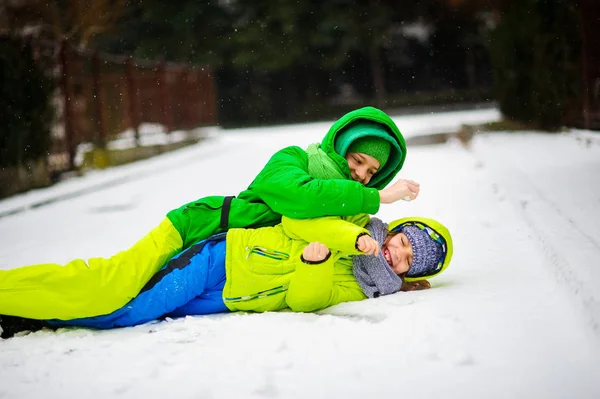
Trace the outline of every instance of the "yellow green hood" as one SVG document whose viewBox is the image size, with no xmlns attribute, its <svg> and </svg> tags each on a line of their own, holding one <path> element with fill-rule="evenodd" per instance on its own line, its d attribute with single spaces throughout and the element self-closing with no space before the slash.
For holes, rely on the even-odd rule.
<svg viewBox="0 0 600 399">
<path fill-rule="evenodd" d="M 397 231 L 408 225 L 414 225 L 427 231 L 431 238 L 439 242 L 442 246 L 444 253 L 436 269 L 426 276 L 421 276 L 412 278 L 408 277 L 405 277 L 405 281 L 409 282 L 418 280 L 429 279 L 438 275 L 447 268 L 451 260 L 453 253 L 453 247 L 452 238 L 448 229 L 438 221 L 424 217 L 406 217 L 394 221 L 388 224 L 388 229 L 391 231 Z"/>
</svg>

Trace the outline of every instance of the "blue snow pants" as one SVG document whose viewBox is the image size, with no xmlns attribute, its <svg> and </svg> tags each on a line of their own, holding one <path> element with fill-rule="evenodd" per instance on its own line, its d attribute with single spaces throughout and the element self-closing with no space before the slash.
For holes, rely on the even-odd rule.
<svg viewBox="0 0 600 399">
<path fill-rule="evenodd" d="M 222 293 L 225 283 L 225 273 L 226 233 L 222 233 L 195 244 L 171 259 L 161 270 L 154 275 L 135 298 L 121 308 L 109 314 L 105 315 L 67 320 L 48 320 L 49 324 L 56 327 L 75 326 L 102 329 L 131 326 L 137 325 L 163 317 L 180 317 L 188 315 L 200 315 L 217 313 L 229 311 L 222 300 Z"/>
</svg>

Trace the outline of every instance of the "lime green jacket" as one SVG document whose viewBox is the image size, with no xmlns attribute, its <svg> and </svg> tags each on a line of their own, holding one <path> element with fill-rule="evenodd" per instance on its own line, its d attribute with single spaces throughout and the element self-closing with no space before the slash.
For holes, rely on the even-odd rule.
<svg viewBox="0 0 600 399">
<path fill-rule="evenodd" d="M 368 214 L 348 218 L 330 217 L 311 219 L 298 219 L 282 218 L 282 223 L 272 227 L 257 229 L 232 229 L 227 233 L 226 282 L 223 293 L 225 305 L 232 311 L 275 311 L 288 308 L 294 311 L 309 312 L 320 310 L 340 303 L 367 299 L 353 274 L 352 255 L 362 254 L 355 247 L 357 238 L 360 234 L 369 232 L 364 228 L 370 220 Z M 389 230 L 396 230 L 407 225 L 415 225 L 427 231 L 430 237 L 442 245 L 444 254 L 437 267 L 427 275 L 416 278 L 406 278 L 407 282 L 435 277 L 448 267 L 453 253 L 452 237 L 446 227 L 432 219 L 421 217 L 397 219 L 388 225 Z M 331 249 L 331 256 L 324 262 L 317 264 L 306 264 L 301 259 L 302 250 L 310 242 L 319 242 Z"/>
<path fill-rule="evenodd" d="M 343 302 L 362 300 L 366 298 L 353 274 L 351 256 L 362 253 L 355 248 L 357 237 L 362 233 L 369 233 L 364 227 L 369 221 L 368 214 L 344 220 L 338 217 L 329 217 L 314 219 L 296 219 L 282 218 L 282 223 L 275 226 L 259 229 L 231 229 L 227 235 L 226 272 L 226 283 L 223 293 L 225 304 L 231 311 L 274 311 L 289 308 L 294 311 L 309 312 L 319 310 Z M 310 242 L 315 241 L 325 244 L 331 251 L 331 256 L 324 262 L 317 264 L 305 264 L 301 258 L 304 247 Z"/>
<path fill-rule="evenodd" d="M 374 214 L 379 210 L 380 200 L 378 191 L 386 186 L 402 168 L 406 155 L 406 147 L 404 138 L 395 124 L 384 112 L 372 107 L 365 107 L 346 114 L 334 123 L 321 143 L 322 148 L 344 172 L 348 180 L 318 180 L 311 177 L 308 172 L 308 156 L 302 148 L 294 146 L 285 148 L 275 153 L 247 189 L 233 199 L 224 228 L 222 218 L 223 196 L 215 196 L 207 197 L 191 202 L 169 212 L 167 216 L 183 240 L 183 249 L 213 234 L 232 228 L 273 226 L 280 222 L 282 215 L 297 219 L 313 218 L 325 216 L 349 216 L 363 213 Z M 359 120 L 368 120 L 382 124 L 401 149 L 400 161 L 395 168 L 378 177 L 378 181 L 369 188 L 351 179 L 350 171 L 346 160 L 335 152 L 334 145 L 335 137 L 346 125 Z"/>
</svg>

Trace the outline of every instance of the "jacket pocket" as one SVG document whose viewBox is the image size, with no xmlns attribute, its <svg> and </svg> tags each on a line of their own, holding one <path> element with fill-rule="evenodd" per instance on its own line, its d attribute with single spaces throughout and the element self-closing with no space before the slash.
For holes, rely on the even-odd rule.
<svg viewBox="0 0 600 399">
<path fill-rule="evenodd" d="M 246 252 L 246 256 L 245 261 L 252 273 L 264 276 L 284 275 L 292 272 L 295 270 L 295 266 L 294 262 L 290 261 L 290 254 L 261 246 L 250 246 L 245 248 Z"/>
<path fill-rule="evenodd" d="M 183 209 L 183 213 L 195 209 L 202 209 L 216 211 L 221 209 L 223 204 L 224 196 L 211 196 L 209 197 L 205 197 L 193 202 L 188 203 Z"/>
<path fill-rule="evenodd" d="M 261 256 L 276 260 L 288 260 L 290 256 L 289 254 L 280 251 L 268 249 L 260 246 L 253 246 L 251 247 L 246 247 L 247 254 L 246 259 L 248 260 L 251 256 L 255 254 Z"/>
<path fill-rule="evenodd" d="M 287 292 L 289 284 L 285 284 L 270 289 L 251 294 L 238 297 L 225 297 L 224 300 L 228 302 L 242 302 L 260 299 Z"/>
</svg>

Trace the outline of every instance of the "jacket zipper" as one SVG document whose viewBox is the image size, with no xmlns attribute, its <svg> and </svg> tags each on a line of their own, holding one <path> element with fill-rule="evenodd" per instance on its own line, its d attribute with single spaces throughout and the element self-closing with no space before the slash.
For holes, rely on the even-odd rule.
<svg viewBox="0 0 600 399">
<path fill-rule="evenodd" d="M 280 286 L 276 287 L 263 291 L 257 293 L 239 297 L 223 298 L 229 302 L 238 302 L 247 301 L 251 300 L 264 298 L 285 292 L 286 292 L 288 288 L 288 283 Z"/>
<path fill-rule="evenodd" d="M 270 250 L 263 247 L 257 246 L 250 247 L 246 247 L 247 254 L 246 259 L 248 259 L 252 254 L 256 254 L 276 260 L 288 260 L 290 256 L 286 253 L 280 251 L 274 250 Z"/>
</svg>

